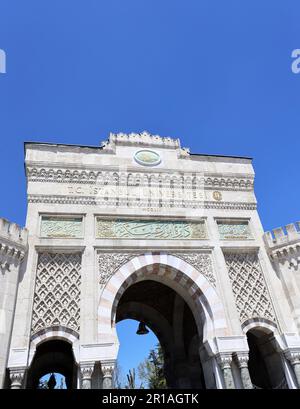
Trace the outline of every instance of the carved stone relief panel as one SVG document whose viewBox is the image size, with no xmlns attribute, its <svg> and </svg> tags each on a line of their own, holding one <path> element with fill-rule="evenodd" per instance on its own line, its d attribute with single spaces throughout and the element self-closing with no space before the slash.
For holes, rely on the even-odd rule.
<svg viewBox="0 0 300 409">
<path fill-rule="evenodd" d="M 187 252 L 185 253 L 173 253 L 173 255 L 182 259 L 192 266 L 207 278 L 210 283 L 215 287 L 216 285 L 216 281 L 213 269 L 211 257 L 209 254 L 203 254 L 194 252 L 192 253 Z"/>
<path fill-rule="evenodd" d="M 120 267 L 126 263 L 133 258 L 137 256 L 141 255 L 141 253 L 118 252 L 105 252 L 98 250 L 97 253 L 97 260 L 99 275 L 99 282 L 101 286 L 105 285 L 106 283 Z M 188 253 L 170 253 L 174 256 L 182 259 L 190 264 L 208 279 L 213 286 L 216 286 L 216 281 L 213 270 L 211 258 L 210 254 Z"/>
<path fill-rule="evenodd" d="M 224 254 L 226 262 L 234 296 L 235 297 L 237 309 L 242 323 L 251 318 L 265 318 L 274 322 L 276 322 L 275 315 L 263 274 L 259 261 L 257 253 L 255 252 L 243 253 L 233 252 L 227 253 Z"/>
<path fill-rule="evenodd" d="M 147 220 L 125 219 L 105 219 L 97 218 L 97 225 L 96 234 L 97 238 L 120 239 L 154 239 L 167 240 L 185 239 L 194 240 L 207 239 L 207 234 L 205 225 L 203 221 L 198 222 L 170 220 L 163 221 L 159 220 Z"/>
<path fill-rule="evenodd" d="M 80 305 L 81 263 L 81 253 L 50 253 L 44 252 L 39 254 L 38 260 L 35 289 L 33 310 L 32 323 L 32 332 L 35 333 L 41 329 L 56 325 L 60 325 L 79 331 Z"/>
<path fill-rule="evenodd" d="M 97 251 L 97 260 L 99 271 L 99 281 L 100 285 L 104 285 L 119 268 L 128 261 L 138 255 L 140 254 L 136 253 L 125 253 L 107 252 Z"/>
<path fill-rule="evenodd" d="M 60 217 L 56 216 L 52 217 L 48 216 L 42 216 L 41 221 L 41 237 L 62 238 L 78 238 L 83 237 L 83 221 L 82 217 L 72 217 L 74 218 L 66 217 Z"/>
<path fill-rule="evenodd" d="M 217 221 L 217 224 L 221 240 L 244 240 L 251 239 L 252 237 L 250 230 L 248 221 Z"/>
</svg>

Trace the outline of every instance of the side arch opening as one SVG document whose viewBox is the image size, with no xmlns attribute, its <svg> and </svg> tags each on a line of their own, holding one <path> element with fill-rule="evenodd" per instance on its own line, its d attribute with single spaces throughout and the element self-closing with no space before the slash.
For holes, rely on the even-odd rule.
<svg viewBox="0 0 300 409">
<path fill-rule="evenodd" d="M 28 372 L 26 389 L 38 389 L 42 378 L 47 382 L 47 375 L 56 374 L 55 379 L 56 384 L 60 384 L 62 379 L 66 389 L 76 389 L 77 377 L 77 367 L 72 348 L 72 344 L 64 340 L 52 339 L 44 341 L 37 346 L 35 354 Z"/>
</svg>

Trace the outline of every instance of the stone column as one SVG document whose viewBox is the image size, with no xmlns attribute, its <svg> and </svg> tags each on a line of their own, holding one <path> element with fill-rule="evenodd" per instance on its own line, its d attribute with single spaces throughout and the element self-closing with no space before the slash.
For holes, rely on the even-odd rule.
<svg viewBox="0 0 300 409">
<path fill-rule="evenodd" d="M 248 367 L 249 356 L 247 352 L 242 352 L 244 353 L 238 352 L 240 353 L 236 353 L 236 360 L 240 369 L 241 374 L 241 378 L 244 390 L 245 389 L 253 389 L 253 387 Z"/>
<path fill-rule="evenodd" d="M 10 368 L 9 373 L 10 371 L 10 376 L 11 384 L 10 389 L 22 389 L 23 387 L 23 382 L 26 368 L 22 367 L 23 368 Z"/>
<path fill-rule="evenodd" d="M 296 350 L 298 351 L 287 350 L 285 353 L 285 357 L 289 360 L 292 365 L 295 375 L 298 385 L 298 389 L 300 389 L 300 351 Z"/>
<path fill-rule="evenodd" d="M 94 369 L 94 362 L 88 362 L 86 363 L 81 363 L 80 366 L 80 370 L 82 379 L 81 384 L 81 389 L 91 389 L 91 379 Z"/>
<path fill-rule="evenodd" d="M 103 372 L 103 377 L 102 388 L 105 389 L 112 389 L 113 387 L 113 381 L 112 377 L 113 377 L 114 364 L 113 363 L 111 364 L 101 364 L 102 374 Z"/>
<path fill-rule="evenodd" d="M 217 356 L 217 361 L 222 370 L 226 389 L 235 389 L 231 366 L 232 360 L 232 354 L 230 353 L 219 353 Z"/>
</svg>

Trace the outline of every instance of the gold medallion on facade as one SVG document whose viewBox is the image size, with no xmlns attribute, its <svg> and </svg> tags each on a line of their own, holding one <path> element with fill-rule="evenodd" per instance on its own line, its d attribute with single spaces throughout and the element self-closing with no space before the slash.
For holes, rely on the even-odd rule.
<svg viewBox="0 0 300 409">
<path fill-rule="evenodd" d="M 222 199 L 222 193 L 219 191 L 214 191 L 213 194 L 213 198 L 217 201 L 221 201 Z"/>
</svg>

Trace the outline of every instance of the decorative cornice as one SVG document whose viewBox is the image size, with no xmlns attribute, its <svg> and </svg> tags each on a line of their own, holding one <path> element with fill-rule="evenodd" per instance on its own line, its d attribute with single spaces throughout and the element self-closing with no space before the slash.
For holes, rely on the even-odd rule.
<svg viewBox="0 0 300 409">
<path fill-rule="evenodd" d="M 120 185 L 127 185 L 127 180 L 130 172 L 132 179 L 133 185 L 143 187 L 148 186 L 148 179 L 151 175 L 151 181 L 152 185 L 160 184 L 163 186 L 168 186 L 173 179 L 174 183 L 174 188 L 178 187 L 181 188 L 180 181 L 184 178 L 185 183 L 193 183 L 197 188 L 216 189 L 235 191 L 252 191 L 254 187 L 254 176 L 246 174 L 241 176 L 233 175 L 201 174 L 195 176 L 195 172 L 185 172 L 183 176 L 175 170 L 146 172 L 128 169 L 128 172 L 121 172 L 117 169 L 110 169 L 99 171 L 99 168 L 91 169 L 53 167 L 41 164 L 39 165 L 27 165 L 27 181 L 34 182 L 46 183 L 44 182 L 60 183 L 83 184 L 116 185 L 116 181 Z"/>
<path fill-rule="evenodd" d="M 128 134 L 124 133 L 119 133 L 115 134 L 110 132 L 109 140 L 101 144 L 105 148 L 109 147 L 111 148 L 115 145 L 131 146 L 132 145 L 136 146 L 151 147 L 155 147 L 173 149 L 181 149 L 180 140 L 169 137 L 162 137 L 158 135 L 153 135 L 147 132 L 146 130 L 141 133 L 132 133 Z"/>
<path fill-rule="evenodd" d="M 40 195 L 30 194 L 28 197 L 28 203 L 37 203 L 60 204 L 90 205 L 95 206 L 102 206 L 106 208 L 109 206 L 116 206 L 116 199 L 107 200 L 93 196 L 85 196 L 49 195 Z M 194 204 L 189 206 L 189 202 L 185 204 L 183 200 L 174 200 L 174 204 L 172 208 L 198 208 L 212 209 L 235 210 L 256 210 L 257 206 L 256 203 L 236 202 L 221 202 L 205 201 L 191 202 Z M 143 208 L 151 207 L 160 208 L 170 208 L 170 201 L 162 202 L 160 207 L 157 199 L 157 206 L 154 205 L 154 200 L 151 201 L 153 202 L 150 207 L 148 200 L 141 202 L 140 201 L 138 207 L 135 203 L 135 200 L 129 198 L 118 203 L 118 207 Z"/>
</svg>

